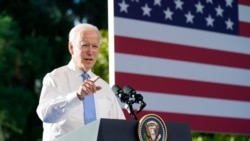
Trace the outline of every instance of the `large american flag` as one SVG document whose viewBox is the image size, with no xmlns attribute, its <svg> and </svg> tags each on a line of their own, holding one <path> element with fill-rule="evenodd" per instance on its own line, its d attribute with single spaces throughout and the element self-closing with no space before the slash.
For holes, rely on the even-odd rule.
<svg viewBox="0 0 250 141">
<path fill-rule="evenodd" d="M 139 118 L 146 114 L 151 113 L 157 114 L 163 118 L 166 122 L 184 122 L 189 123 L 192 131 L 232 133 L 239 134 L 250 134 L 250 0 L 142 0 L 109 0 L 109 7 L 110 71 L 110 85 L 117 84 L 121 86 L 129 85 L 135 89 L 144 96 L 144 100 L 147 104 L 146 108 L 139 114 Z M 124 110 L 128 119 L 132 119 L 130 115 Z"/>
</svg>

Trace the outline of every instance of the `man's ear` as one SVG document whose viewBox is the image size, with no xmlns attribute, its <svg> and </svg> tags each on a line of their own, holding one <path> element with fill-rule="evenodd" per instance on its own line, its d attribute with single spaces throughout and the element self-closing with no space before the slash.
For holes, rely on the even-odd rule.
<svg viewBox="0 0 250 141">
<path fill-rule="evenodd" d="M 71 55 L 73 54 L 73 46 L 72 42 L 69 41 L 68 44 L 68 49 Z"/>
</svg>

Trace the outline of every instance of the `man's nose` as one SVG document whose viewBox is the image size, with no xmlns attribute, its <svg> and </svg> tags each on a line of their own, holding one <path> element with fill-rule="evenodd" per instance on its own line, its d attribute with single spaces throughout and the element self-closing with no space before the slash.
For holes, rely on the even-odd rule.
<svg viewBox="0 0 250 141">
<path fill-rule="evenodd" d="M 87 51 L 88 54 L 92 54 L 93 52 L 93 46 L 89 45 L 91 46 L 88 46 Z"/>
</svg>

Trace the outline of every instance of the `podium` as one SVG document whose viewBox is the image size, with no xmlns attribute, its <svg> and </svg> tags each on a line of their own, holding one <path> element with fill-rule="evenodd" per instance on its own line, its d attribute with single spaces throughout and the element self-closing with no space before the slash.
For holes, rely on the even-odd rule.
<svg viewBox="0 0 250 141">
<path fill-rule="evenodd" d="M 68 133 L 56 139 L 55 141 L 139 141 L 137 133 L 137 128 L 139 121 L 135 120 L 129 120 L 109 119 L 101 119 L 93 122 L 77 130 Z M 167 141 L 192 141 L 191 132 L 189 125 L 187 123 L 171 122 L 166 122 L 167 130 Z"/>
</svg>

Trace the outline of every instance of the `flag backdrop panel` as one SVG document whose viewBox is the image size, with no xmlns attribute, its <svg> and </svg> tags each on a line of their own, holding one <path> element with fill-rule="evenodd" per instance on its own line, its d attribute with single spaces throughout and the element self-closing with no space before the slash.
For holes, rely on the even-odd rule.
<svg viewBox="0 0 250 141">
<path fill-rule="evenodd" d="M 122 86 L 127 85 L 131 86 L 144 96 L 144 100 L 147 104 L 146 108 L 137 116 L 141 117 L 148 113 L 154 113 L 159 115 L 166 121 L 188 122 L 193 131 L 213 132 L 217 132 L 241 134 L 250 134 L 250 2 L 247 0 L 197 0 L 190 1 L 186 0 L 115 0 L 109 3 L 109 21 L 110 39 L 114 43 L 109 45 L 114 54 L 110 53 L 110 62 L 115 64 L 110 64 L 114 69 L 110 73 L 113 77 L 114 83 Z M 125 110 L 127 119 L 131 118 Z"/>
</svg>

